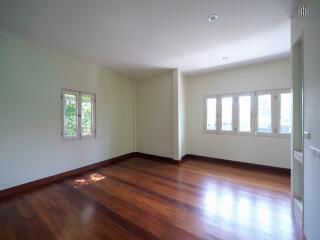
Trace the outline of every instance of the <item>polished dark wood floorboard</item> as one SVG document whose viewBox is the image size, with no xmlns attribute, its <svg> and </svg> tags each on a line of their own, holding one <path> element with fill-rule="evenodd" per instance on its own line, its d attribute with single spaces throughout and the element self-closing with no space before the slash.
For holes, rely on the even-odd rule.
<svg viewBox="0 0 320 240">
<path fill-rule="evenodd" d="M 290 198 L 290 180 L 289 176 L 239 168 L 189 159 L 178 165 L 136 157 L 48 185 L 5 199 L 0 200 L 0 239 L 8 240 L 15 239 L 128 239 L 177 239 L 181 240 L 192 239 L 303 239 L 302 234 L 295 223 L 291 215 Z"/>
</svg>

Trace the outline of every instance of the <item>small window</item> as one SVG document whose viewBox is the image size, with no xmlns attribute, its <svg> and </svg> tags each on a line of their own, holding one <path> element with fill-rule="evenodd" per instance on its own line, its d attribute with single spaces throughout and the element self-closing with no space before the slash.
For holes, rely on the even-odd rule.
<svg viewBox="0 0 320 240">
<path fill-rule="evenodd" d="M 212 131 L 216 131 L 217 129 L 216 112 L 217 103 L 217 99 L 215 98 L 207 98 L 206 101 L 206 110 L 207 114 L 206 125 L 206 130 Z"/>
<path fill-rule="evenodd" d="M 233 98 L 232 96 L 230 97 L 222 97 L 221 103 L 222 102 L 221 108 L 222 120 L 221 130 L 224 131 L 232 131 L 233 129 L 233 120 L 232 122 L 233 116 Z"/>
<path fill-rule="evenodd" d="M 258 101 L 257 108 L 258 106 L 257 128 L 257 132 L 262 133 L 272 133 L 272 107 L 271 103 L 272 99 L 272 95 L 270 94 L 266 94 L 262 95 L 258 95 Z"/>
<path fill-rule="evenodd" d="M 245 96 L 239 96 L 239 131 L 242 132 L 251 132 L 251 96 L 249 95 Z"/>
<path fill-rule="evenodd" d="M 86 137 L 95 136 L 95 95 L 78 91 L 72 90 L 67 90 L 63 89 L 61 97 L 62 101 L 62 109 L 63 107 L 62 116 L 62 130 L 61 134 L 64 139 L 80 139 Z"/>
<path fill-rule="evenodd" d="M 280 96 L 280 125 L 279 132 L 282 134 L 290 134 L 291 132 L 291 116 L 292 106 L 291 93 L 281 93 Z"/>
</svg>

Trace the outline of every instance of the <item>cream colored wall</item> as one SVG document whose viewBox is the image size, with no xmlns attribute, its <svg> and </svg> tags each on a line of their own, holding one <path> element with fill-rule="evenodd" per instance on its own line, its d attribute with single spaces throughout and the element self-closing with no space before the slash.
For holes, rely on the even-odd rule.
<svg viewBox="0 0 320 240">
<path fill-rule="evenodd" d="M 173 71 L 172 71 L 142 79 L 136 80 L 136 122 L 137 130 L 136 128 L 137 152 L 152 154 L 165 157 L 173 158 Z"/>
<path fill-rule="evenodd" d="M 0 39 L 0 170 L 0 190 L 91 164 L 134 151 L 134 82 L 124 78 L 111 71 L 104 69 L 25 41 L 1 34 Z M 62 141 L 60 136 L 61 122 L 60 96 L 61 88 L 68 88 L 92 92 L 97 95 L 97 138 L 78 141 Z"/>
<path fill-rule="evenodd" d="M 268 89 L 287 88 L 291 88 L 291 75 L 290 60 L 286 59 L 265 63 L 241 67 L 200 75 L 189 77 L 187 79 L 187 92 L 186 96 L 187 102 L 186 106 L 187 112 L 187 153 L 192 154 L 225 159 L 253 163 L 279 167 L 290 168 L 290 139 L 267 137 L 239 136 L 207 134 L 203 132 L 203 96 L 213 94 L 234 93 Z"/>
<path fill-rule="evenodd" d="M 1 112 L 0 125 L 0 189 L 3 189 L 87 165 L 127 153 L 135 151 L 179 159 L 187 153 L 289 168 L 289 139 L 255 137 L 212 135 L 203 133 L 203 96 L 207 94 L 240 92 L 274 88 L 290 88 L 290 62 L 285 60 L 238 68 L 185 78 L 177 69 L 176 94 L 174 90 L 173 71 L 134 81 L 124 78 L 113 72 L 19 39 L 0 34 L 0 108 Z M 97 93 L 97 139 L 62 142 L 60 135 L 60 88 L 69 88 Z M 177 141 L 178 156 L 174 158 L 175 136 Z M 176 114 L 177 125 L 175 124 L 174 115 Z"/>
</svg>

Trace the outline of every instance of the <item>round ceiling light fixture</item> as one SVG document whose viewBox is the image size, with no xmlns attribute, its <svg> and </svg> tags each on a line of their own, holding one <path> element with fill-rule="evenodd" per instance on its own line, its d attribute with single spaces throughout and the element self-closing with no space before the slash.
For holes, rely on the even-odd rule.
<svg viewBox="0 0 320 240">
<path fill-rule="evenodd" d="M 208 22 L 210 22 L 210 23 L 214 22 L 218 19 L 218 15 L 216 14 L 212 14 L 208 16 Z"/>
</svg>

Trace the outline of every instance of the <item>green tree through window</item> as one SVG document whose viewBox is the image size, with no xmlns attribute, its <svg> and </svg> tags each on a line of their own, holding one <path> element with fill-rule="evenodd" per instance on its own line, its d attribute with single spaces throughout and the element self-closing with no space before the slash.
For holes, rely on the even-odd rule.
<svg viewBox="0 0 320 240">
<path fill-rule="evenodd" d="M 93 113 L 92 108 L 93 104 L 92 103 L 93 101 L 92 96 L 88 95 L 82 95 L 81 98 L 81 117 L 82 115 L 81 121 L 82 135 L 91 135 L 93 134 L 92 123 Z"/>
<path fill-rule="evenodd" d="M 70 137 L 76 136 L 77 134 L 77 96 L 72 94 L 65 94 L 64 97 L 65 104 L 64 105 L 64 126 L 65 136 Z"/>
</svg>

